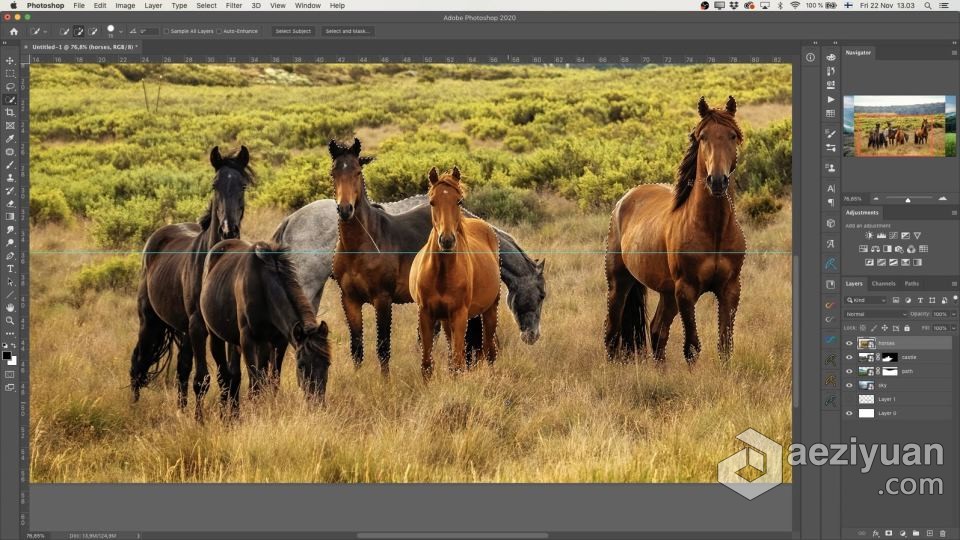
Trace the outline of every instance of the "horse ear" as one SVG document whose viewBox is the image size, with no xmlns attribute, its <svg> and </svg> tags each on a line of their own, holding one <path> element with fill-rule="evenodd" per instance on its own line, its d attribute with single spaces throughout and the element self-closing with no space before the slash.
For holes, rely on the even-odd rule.
<svg viewBox="0 0 960 540">
<path fill-rule="evenodd" d="M 460 181 L 461 177 L 461 173 L 458 167 L 456 165 L 452 170 L 452 176 L 458 181 Z"/>
<path fill-rule="evenodd" d="M 432 185 L 436 184 L 439 180 L 438 172 L 436 168 L 437 167 L 432 167 L 428 175 L 429 181 L 431 185 Z"/>
<path fill-rule="evenodd" d="M 322 337 L 327 337 L 329 330 L 327 323 L 325 321 L 321 321 L 321 322 L 317 329 L 318 334 Z"/>
<path fill-rule="evenodd" d="M 220 153 L 218 145 L 211 150 L 210 156 L 210 160 L 211 164 L 215 170 L 219 170 L 223 163 L 223 159 Z"/>
<path fill-rule="evenodd" d="M 543 275 L 545 267 L 545 259 L 541 259 L 536 261 L 535 260 L 535 264 L 538 274 Z"/>
<path fill-rule="evenodd" d="M 236 158 L 242 168 L 246 168 L 249 163 L 250 156 L 249 151 L 247 147 L 242 144 L 240 150 L 238 153 Z"/>
<path fill-rule="evenodd" d="M 294 325 L 293 332 L 293 336 L 297 343 L 297 344 L 302 343 L 306 336 L 305 330 L 302 324 L 298 323 Z"/>
<path fill-rule="evenodd" d="M 732 115 L 735 115 L 737 108 L 737 104 L 735 99 L 732 95 L 728 97 L 726 104 L 726 111 Z"/>
<path fill-rule="evenodd" d="M 703 118 L 709 112 L 710 108 L 705 99 L 702 95 L 698 103 L 698 112 L 701 118 Z"/>
<path fill-rule="evenodd" d="M 374 161 L 376 157 L 370 156 L 359 157 L 359 162 L 361 166 L 364 166 Z"/>
<path fill-rule="evenodd" d="M 335 159 L 342 155 L 342 151 L 340 147 L 337 143 L 335 139 L 331 139 L 328 145 L 328 149 L 330 154 L 333 159 Z"/>
<path fill-rule="evenodd" d="M 359 139 L 355 137 L 353 145 L 350 148 L 350 152 L 354 154 L 354 155 L 358 157 L 360 156 L 361 148 L 361 143 Z"/>
</svg>

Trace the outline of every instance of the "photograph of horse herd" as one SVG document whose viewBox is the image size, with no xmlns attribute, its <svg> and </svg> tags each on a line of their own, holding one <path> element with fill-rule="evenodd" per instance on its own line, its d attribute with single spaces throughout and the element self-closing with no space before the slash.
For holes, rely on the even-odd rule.
<svg viewBox="0 0 960 540">
<path fill-rule="evenodd" d="M 845 144 L 844 155 L 862 157 L 956 157 L 956 96 L 846 96 L 845 101 Z"/>
<path fill-rule="evenodd" d="M 791 66 L 782 65 L 622 66 L 261 65 L 36 65 L 31 93 L 31 481 L 50 482 L 715 482 L 717 463 L 736 450 L 735 435 L 748 427 L 785 442 L 791 439 Z"/>
</svg>

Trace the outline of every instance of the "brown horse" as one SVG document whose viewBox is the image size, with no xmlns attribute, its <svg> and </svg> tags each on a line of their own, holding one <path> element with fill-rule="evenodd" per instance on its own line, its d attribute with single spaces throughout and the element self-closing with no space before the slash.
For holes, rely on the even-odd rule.
<svg viewBox="0 0 960 540">
<path fill-rule="evenodd" d="M 887 139 L 891 145 L 899 145 L 906 144 L 907 140 L 907 136 L 905 132 L 902 128 L 896 128 L 892 126 L 892 122 L 887 121 Z"/>
<path fill-rule="evenodd" d="M 456 373 L 466 369 L 465 341 L 468 320 L 479 315 L 482 320 L 482 355 L 492 364 L 496 358 L 495 336 L 500 289 L 499 247 L 498 238 L 492 227 L 482 220 L 464 217 L 461 207 L 464 196 L 459 168 L 455 168 L 441 177 L 434 167 L 429 173 L 429 189 L 428 194 L 433 227 L 426 243 L 415 256 L 409 277 L 410 294 L 419 306 L 419 331 L 422 354 L 422 372 L 425 379 L 429 379 L 433 369 L 432 352 L 436 324 L 441 321 L 452 355 L 451 367 Z"/>
<path fill-rule="evenodd" d="M 177 363 L 178 405 L 181 409 L 187 406 L 187 386 L 194 358 L 197 366 L 193 388 L 197 398 L 196 415 L 200 418 L 202 400 L 209 387 L 209 375 L 205 359 L 207 332 L 199 307 L 199 301 L 204 260 L 210 247 L 222 240 L 239 237 L 244 210 L 244 192 L 254 177 L 249 165 L 249 150 L 243 145 L 236 155 L 222 157 L 217 146 L 211 151 L 210 160 L 216 173 L 213 182 L 213 192 L 208 209 L 197 223 L 183 223 L 164 226 L 156 231 L 148 238 L 143 251 L 143 272 L 138 294 L 139 331 L 137 344 L 132 353 L 130 375 L 134 401 L 139 399 L 140 390 L 158 375 L 160 361 L 172 353 L 171 345 L 175 343 L 179 349 Z M 214 348 L 211 352 L 220 361 L 225 353 L 224 348 Z"/>
<path fill-rule="evenodd" d="M 322 402 L 325 392 L 331 355 L 326 322 L 317 323 L 314 311 L 297 281 L 295 270 L 286 251 L 277 244 L 258 242 L 254 244 L 238 239 L 221 241 L 212 248 L 206 258 L 200 304 L 204 321 L 210 332 L 211 348 L 229 344 L 234 353 L 228 362 L 217 362 L 221 404 L 226 405 L 228 398 L 235 413 L 239 405 L 240 370 L 237 346 L 242 352 L 251 382 L 251 393 L 257 394 L 268 382 L 267 372 L 274 350 L 293 344 L 296 351 L 298 382 L 308 398 L 317 398 Z"/>
<path fill-rule="evenodd" d="M 426 232 L 430 230 L 430 213 L 411 211 L 393 216 L 369 201 L 361 168 L 373 158 L 360 156 L 361 148 L 360 141 L 356 138 L 352 146 L 346 147 L 331 140 L 329 149 L 333 162 L 331 173 L 334 185 L 334 196 L 339 216 L 339 234 L 333 261 L 333 276 L 341 290 L 341 300 L 351 336 L 351 352 L 355 365 L 359 367 L 363 361 L 362 318 L 362 306 L 367 303 L 373 304 L 377 322 L 377 351 L 382 373 L 386 375 L 389 371 L 392 312 L 392 303 L 412 303 L 409 284 L 409 273 L 414 257 L 423 245 Z"/>
<path fill-rule="evenodd" d="M 914 137 L 914 144 L 925 144 L 927 143 L 930 127 L 928 120 L 924 118 L 921 125 L 919 129 L 915 130 Z"/>
<path fill-rule="evenodd" d="M 660 300 L 650 326 L 651 344 L 656 361 L 663 361 L 671 324 L 679 310 L 685 332 L 684 357 L 692 364 L 701 350 L 695 319 L 695 304 L 703 293 L 714 292 L 718 301 L 720 359 L 728 359 L 733 347 L 733 327 L 741 290 L 739 277 L 744 258 L 745 238 L 735 216 L 730 178 L 736 167 L 738 150 L 744 136 L 735 119 L 736 103 L 731 95 L 724 109 L 711 109 L 702 97 L 698 105 L 700 120 L 690 135 L 690 145 L 679 167 L 675 186 L 660 184 L 640 185 L 630 190 L 614 207 L 609 231 L 606 261 L 608 296 L 605 342 L 610 359 L 617 359 L 624 353 L 641 353 L 646 345 L 645 295 L 648 287 L 660 293 Z"/>
</svg>

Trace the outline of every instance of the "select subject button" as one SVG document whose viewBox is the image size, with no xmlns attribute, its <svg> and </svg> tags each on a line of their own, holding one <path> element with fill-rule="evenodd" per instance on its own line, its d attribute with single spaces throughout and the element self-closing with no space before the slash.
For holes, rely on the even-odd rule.
<svg viewBox="0 0 960 540">
<path fill-rule="evenodd" d="M 272 36 L 297 37 L 311 37 L 316 35 L 316 30 L 314 26 L 292 25 L 287 26 L 276 26 L 272 27 Z"/>
</svg>

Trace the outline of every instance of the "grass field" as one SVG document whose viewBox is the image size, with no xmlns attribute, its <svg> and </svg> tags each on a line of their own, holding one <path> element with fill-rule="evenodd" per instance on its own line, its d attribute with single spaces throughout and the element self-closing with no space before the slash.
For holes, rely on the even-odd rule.
<svg viewBox="0 0 960 540">
<path fill-rule="evenodd" d="M 349 340 L 334 284 L 329 287 L 320 311 L 331 326 L 335 353 L 324 411 L 306 405 L 291 368 L 284 373 L 280 395 L 253 404 L 243 396 L 241 421 L 223 424 L 214 413 L 204 426 L 175 408 L 175 385 L 158 385 L 132 406 L 127 385 L 130 353 L 136 330 L 135 304 L 132 293 L 108 291 L 73 299 L 64 286 L 82 266 L 105 257 L 100 255 L 69 256 L 32 255 L 31 481 L 43 482 L 715 482 L 717 462 L 737 450 L 733 436 L 749 426 L 782 442 L 791 440 L 791 268 L 788 254 L 749 255 L 745 264 L 743 301 L 737 318 L 735 355 L 728 366 L 718 366 L 716 351 L 716 310 L 712 295 L 697 304 L 704 353 L 694 369 L 687 369 L 680 350 L 682 330 L 677 319 L 666 366 L 661 372 L 649 362 L 627 365 L 607 363 L 601 344 L 605 290 L 601 255 L 548 255 L 548 292 L 541 341 L 531 347 L 520 342 L 515 322 L 501 303 L 502 354 L 498 363 L 454 380 L 441 369 L 428 387 L 421 384 L 413 305 L 395 307 L 393 368 L 390 382 L 383 382 L 374 361 L 355 371 L 348 355 Z M 523 226 L 516 231 L 523 246 L 599 250 L 608 225 L 605 214 L 558 218 L 539 231 Z M 747 231 L 751 249 L 790 250 L 790 216 L 788 207 L 768 227 Z M 33 250 L 58 249 L 67 241 L 89 241 L 81 227 L 50 225 L 33 232 Z M 260 210 L 247 217 L 245 235 L 263 238 L 280 218 L 280 212 Z M 372 350 L 372 313 L 367 312 L 367 349 Z M 206 404 L 215 411 L 213 391 Z"/>
<path fill-rule="evenodd" d="M 156 69 L 139 66 L 36 66 L 31 93 L 33 171 L 31 199 L 31 481 L 36 482 L 715 482 L 717 463 L 740 448 L 733 436 L 750 427 L 787 445 L 791 438 L 791 185 L 792 141 L 789 65 L 653 67 L 640 70 L 454 66 L 170 66 Z M 279 394 L 251 402 L 243 389 L 240 420 L 225 424 L 216 413 L 216 390 L 207 395 L 207 423 L 176 410 L 172 371 L 131 404 L 128 369 L 137 326 L 134 295 L 142 239 L 160 224 L 196 218 L 209 193 L 210 168 L 206 157 L 212 145 L 249 145 L 259 181 L 249 192 L 242 237 L 264 240 L 291 210 L 330 193 L 326 140 L 357 136 L 377 159 L 366 171 L 373 197 L 387 200 L 422 190 L 428 168 L 461 165 L 469 188 L 467 205 L 508 229 L 535 258 L 546 252 L 547 291 L 540 341 L 531 347 L 520 342 L 516 324 L 501 301 L 501 359 L 455 380 L 440 368 L 429 386 L 421 383 L 414 305 L 395 306 L 391 378 L 383 381 L 373 361 L 354 371 L 336 285 L 329 284 L 320 314 L 330 325 L 334 354 L 325 409 L 305 404 L 288 357 Z M 692 369 L 682 359 L 680 318 L 675 322 L 666 365 L 608 363 L 601 342 L 606 290 L 602 254 L 612 203 L 637 182 L 671 181 L 696 118 L 696 101 L 704 94 L 718 107 L 733 93 L 746 140 L 738 168 L 737 204 L 748 242 L 734 356 L 726 366 L 717 365 L 716 302 L 705 295 L 697 310 L 704 353 Z M 373 316 L 365 312 L 367 350 L 372 352 Z"/>
<path fill-rule="evenodd" d="M 944 122 L 944 115 L 922 115 L 914 116 L 889 114 L 855 113 L 854 151 L 856 156 L 863 157 L 881 156 L 885 157 L 894 156 L 915 156 L 944 157 L 946 153 Z M 894 145 L 887 141 L 889 146 L 878 148 L 868 148 L 868 135 L 875 127 L 878 122 L 885 135 L 888 120 L 895 127 L 905 129 L 907 133 L 908 143 L 900 145 Z M 915 144 L 913 139 L 914 131 L 920 127 L 925 117 L 933 127 L 929 132 L 927 144 Z"/>
</svg>

